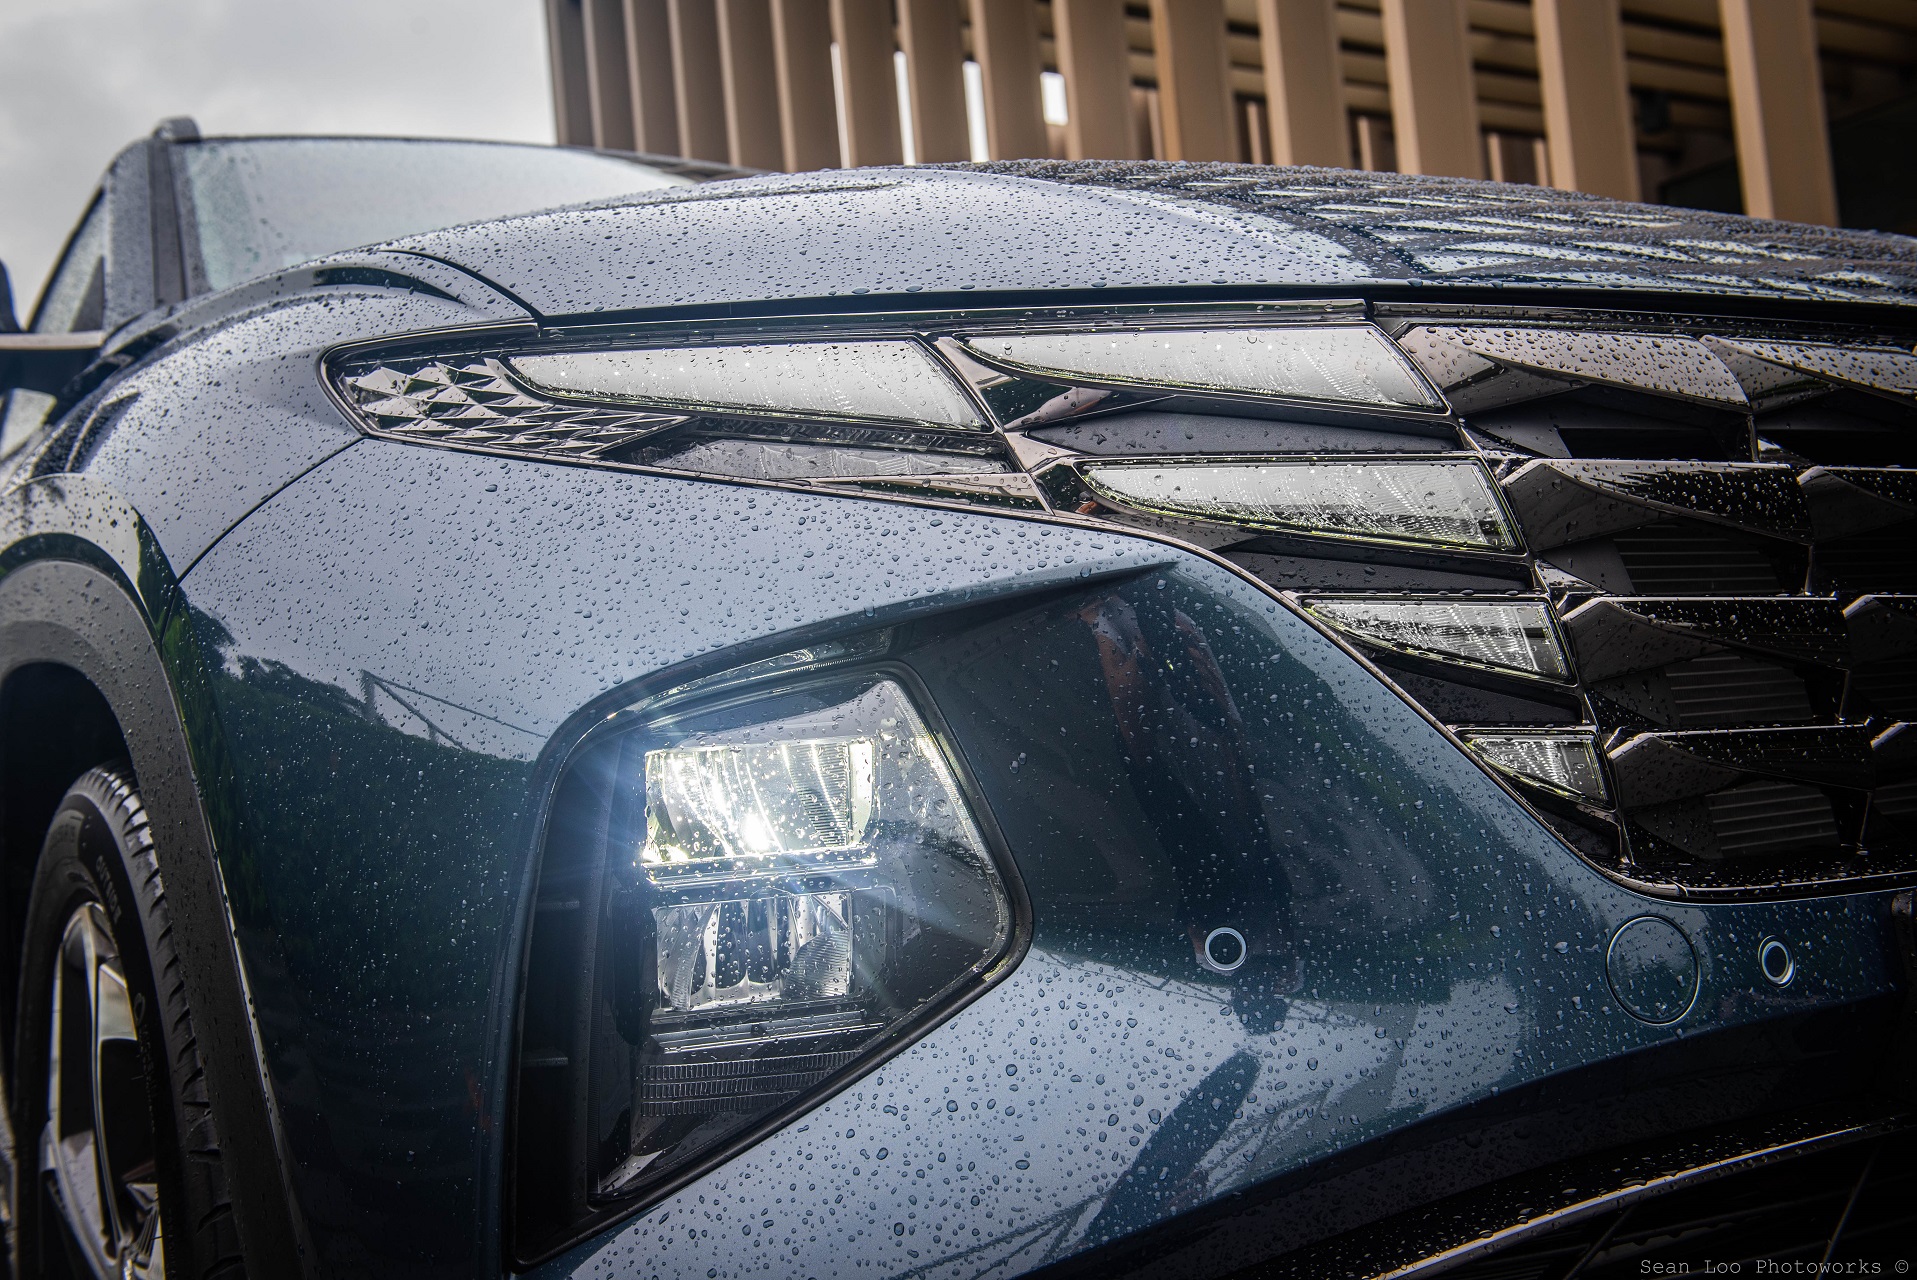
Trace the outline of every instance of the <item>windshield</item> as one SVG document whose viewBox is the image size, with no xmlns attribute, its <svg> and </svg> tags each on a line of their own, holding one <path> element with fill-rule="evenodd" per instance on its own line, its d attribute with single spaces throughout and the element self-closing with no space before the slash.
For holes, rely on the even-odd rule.
<svg viewBox="0 0 1917 1280">
<path fill-rule="evenodd" d="M 343 250 L 455 225 L 670 186 L 688 185 L 688 180 L 640 163 L 586 151 L 511 144 L 380 139 L 280 138 L 200 141 L 174 146 L 198 237 L 205 287 L 217 290 L 249 277 Z"/>
</svg>

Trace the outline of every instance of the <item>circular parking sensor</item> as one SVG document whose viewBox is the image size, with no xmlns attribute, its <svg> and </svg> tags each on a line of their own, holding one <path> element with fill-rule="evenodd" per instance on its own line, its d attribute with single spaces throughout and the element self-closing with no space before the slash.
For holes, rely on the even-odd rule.
<svg viewBox="0 0 1917 1280">
<path fill-rule="evenodd" d="M 1779 938 L 1769 937 L 1760 943 L 1759 954 L 1760 967 L 1767 981 L 1779 987 L 1787 986 L 1793 979 L 1795 972 L 1795 961 L 1787 945 Z"/>
<path fill-rule="evenodd" d="M 1219 927 L 1211 931 L 1204 940 L 1202 951 L 1208 967 L 1219 973 L 1230 973 L 1244 964 L 1247 954 L 1247 944 L 1242 934 L 1230 927 Z"/>
</svg>

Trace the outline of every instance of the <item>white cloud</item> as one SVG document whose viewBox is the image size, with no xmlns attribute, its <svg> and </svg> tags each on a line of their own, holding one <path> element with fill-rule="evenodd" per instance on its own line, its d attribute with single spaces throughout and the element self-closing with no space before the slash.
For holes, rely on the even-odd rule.
<svg viewBox="0 0 1917 1280">
<path fill-rule="evenodd" d="M 86 198 L 114 153 L 169 115 L 191 115 L 206 133 L 356 133 L 466 137 L 551 142 L 553 133 L 543 7 L 537 0 L 6 0 L 0 7 L 0 256 L 12 273 L 17 307 L 24 314 Z"/>
</svg>

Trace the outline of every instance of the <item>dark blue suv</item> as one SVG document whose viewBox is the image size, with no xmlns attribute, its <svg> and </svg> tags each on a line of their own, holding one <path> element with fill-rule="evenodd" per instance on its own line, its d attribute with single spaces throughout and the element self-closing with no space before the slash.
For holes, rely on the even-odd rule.
<svg viewBox="0 0 1917 1280">
<path fill-rule="evenodd" d="M 756 177 L 601 153 L 436 142 L 203 138 L 179 121 L 121 154 L 25 331 L 0 333 L 6 419 L 0 521 L 0 957 L 7 1231 L 17 1276 L 379 1276 L 1640 1275 L 1686 1266 L 1890 1268 L 1917 1249 L 1917 943 L 1917 243 L 1463 180 L 1256 166 L 1034 162 Z"/>
</svg>

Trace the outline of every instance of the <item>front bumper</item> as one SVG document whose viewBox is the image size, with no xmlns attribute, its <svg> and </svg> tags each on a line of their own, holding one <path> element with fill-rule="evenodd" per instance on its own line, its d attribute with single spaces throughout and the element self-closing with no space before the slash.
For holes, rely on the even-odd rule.
<svg viewBox="0 0 1917 1280">
<path fill-rule="evenodd" d="M 1645 899 L 1587 866 L 1430 723 L 1271 594 L 1218 562 L 1150 540 L 993 515 L 481 458 L 368 441 L 354 445 L 273 499 L 188 574 L 182 596 L 226 745 L 237 832 L 221 852 L 303 1212 L 323 1260 L 469 1272 L 493 1268 L 505 1249 L 498 1203 L 511 1119 L 512 1009 L 548 792 L 565 750 L 589 725 L 644 691 L 828 638 L 892 629 L 892 658 L 916 671 L 962 748 L 1033 898 L 1031 950 L 1005 980 L 870 1074 L 623 1225 L 547 1263 L 541 1274 L 1013 1273 L 1075 1257 L 1395 1142 L 1458 1141 L 1562 1099 L 1608 1114 L 1636 1110 L 1639 1137 L 1857 1092 L 1877 1069 L 1899 993 L 1886 893 L 1704 906 Z M 1651 915 L 1677 928 L 1695 957 L 1695 985 L 1678 1019 L 1656 1025 L 1624 1011 L 1607 958 L 1619 926 Z M 1199 964 L 1191 931 L 1213 920 L 1241 927 L 1259 963 L 1226 978 Z M 1763 980 L 1758 948 L 1773 936 L 1790 943 L 1798 969 L 1786 988 Z M 1276 871 L 1236 861 L 1253 833 L 1281 851 Z M 1456 1173 L 1466 1186 L 1514 1170 L 1490 1165 Z"/>
</svg>

